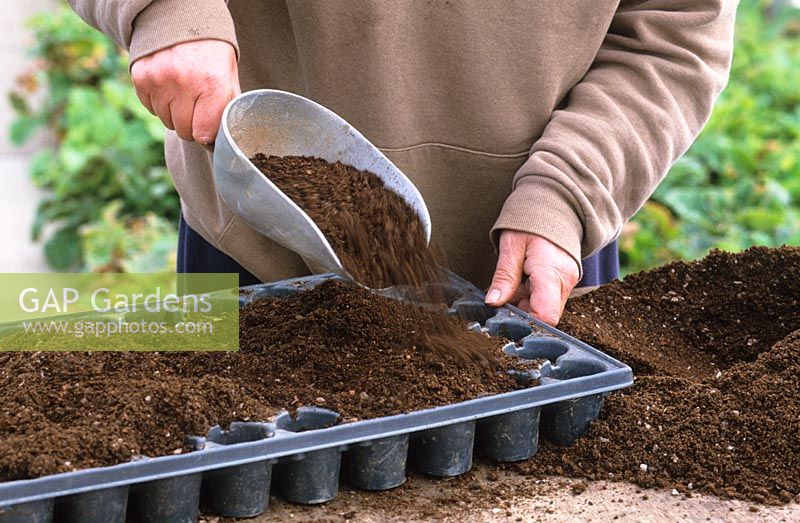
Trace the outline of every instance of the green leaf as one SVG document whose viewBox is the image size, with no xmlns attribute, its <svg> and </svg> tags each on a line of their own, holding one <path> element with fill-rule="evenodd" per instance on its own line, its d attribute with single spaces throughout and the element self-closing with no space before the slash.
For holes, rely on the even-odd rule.
<svg viewBox="0 0 800 523">
<path fill-rule="evenodd" d="M 27 116 L 31 114 L 31 109 L 27 101 L 22 93 L 12 91 L 8 93 L 9 104 L 15 113 L 21 116 Z"/>
<path fill-rule="evenodd" d="M 41 127 L 42 123 L 38 118 L 33 117 L 21 116 L 11 123 L 9 137 L 12 143 L 16 145 L 21 145 L 25 143 L 37 129 Z"/>
<path fill-rule="evenodd" d="M 45 257 L 48 263 L 53 269 L 60 270 L 65 270 L 73 268 L 79 264 L 80 260 L 80 246 L 76 228 L 67 226 L 60 229 L 53 234 L 46 242 L 44 246 Z"/>
<path fill-rule="evenodd" d="M 45 149 L 35 154 L 31 161 L 29 169 L 30 178 L 37 187 L 48 187 L 55 174 L 57 168 L 55 160 L 55 156 L 52 151 Z"/>
</svg>

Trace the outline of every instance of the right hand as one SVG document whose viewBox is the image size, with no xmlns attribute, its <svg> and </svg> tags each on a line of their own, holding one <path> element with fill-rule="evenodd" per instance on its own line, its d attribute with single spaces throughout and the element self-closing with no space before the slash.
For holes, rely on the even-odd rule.
<svg viewBox="0 0 800 523">
<path fill-rule="evenodd" d="M 178 44 L 141 58 L 134 63 L 131 69 L 131 75 L 138 97 L 151 113 L 159 117 L 166 127 L 177 132 L 182 139 L 208 145 L 215 141 L 223 112 L 228 102 L 241 92 L 235 50 L 231 44 L 218 40 L 201 40 Z"/>
</svg>

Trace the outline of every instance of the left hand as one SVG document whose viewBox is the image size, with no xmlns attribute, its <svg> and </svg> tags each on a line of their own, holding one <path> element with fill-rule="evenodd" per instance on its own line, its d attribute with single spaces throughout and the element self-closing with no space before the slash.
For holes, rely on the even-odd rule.
<svg viewBox="0 0 800 523">
<path fill-rule="evenodd" d="M 486 304 L 498 307 L 510 302 L 548 324 L 554 326 L 558 323 L 569 295 L 579 280 L 580 273 L 578 264 L 566 251 L 543 237 L 533 234 L 511 230 L 502 230 L 499 242 L 499 257 L 492 283 L 486 297 Z M 528 276 L 527 282 L 522 282 L 523 274 Z"/>
</svg>

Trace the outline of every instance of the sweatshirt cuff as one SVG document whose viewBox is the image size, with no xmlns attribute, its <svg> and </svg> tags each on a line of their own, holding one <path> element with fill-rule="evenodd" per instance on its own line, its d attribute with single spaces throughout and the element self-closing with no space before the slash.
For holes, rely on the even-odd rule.
<svg viewBox="0 0 800 523">
<path fill-rule="evenodd" d="M 526 176 L 517 186 L 505 202 L 498 219 L 492 228 L 490 235 L 493 244 L 497 247 L 501 230 L 507 229 L 525 232 L 541 236 L 565 250 L 576 261 L 582 278 L 581 249 L 583 224 L 572 202 L 573 198 L 561 184 L 549 178 L 538 176 Z"/>
<path fill-rule="evenodd" d="M 239 52 L 233 21 L 225 0 L 198 1 L 192 0 L 155 0 L 137 15 L 133 22 L 133 30 L 130 48 L 130 65 L 140 58 L 177 44 L 193 41 L 210 39 L 228 42 L 234 47 L 238 58 Z"/>
</svg>

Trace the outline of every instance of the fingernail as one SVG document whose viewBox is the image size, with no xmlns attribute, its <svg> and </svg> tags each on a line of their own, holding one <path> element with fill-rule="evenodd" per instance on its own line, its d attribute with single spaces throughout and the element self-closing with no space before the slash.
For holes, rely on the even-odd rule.
<svg viewBox="0 0 800 523">
<path fill-rule="evenodd" d="M 495 303 L 499 301 L 501 297 L 501 291 L 497 289 L 491 289 L 487 295 L 485 301 L 488 303 Z"/>
</svg>

